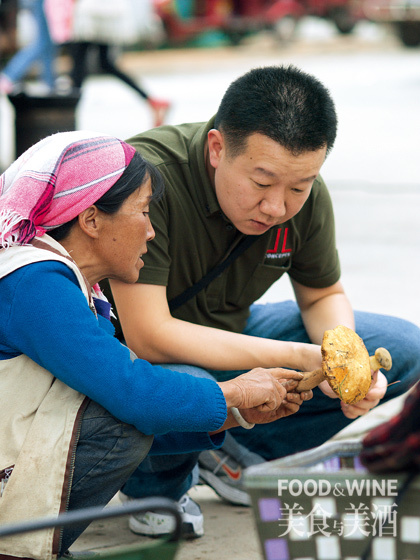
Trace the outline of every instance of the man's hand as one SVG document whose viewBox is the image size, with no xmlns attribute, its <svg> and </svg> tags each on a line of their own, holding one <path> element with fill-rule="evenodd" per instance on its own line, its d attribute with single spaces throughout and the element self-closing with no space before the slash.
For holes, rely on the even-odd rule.
<svg viewBox="0 0 420 560">
<path fill-rule="evenodd" d="M 384 374 L 379 369 L 372 374 L 372 382 L 369 390 L 364 399 L 354 404 L 347 404 L 341 401 L 341 407 L 344 415 L 350 419 L 354 419 L 365 414 L 375 407 L 385 395 L 388 381 Z M 332 398 L 338 398 L 338 395 L 332 390 L 327 381 L 323 381 L 319 386 L 323 393 Z"/>
<path fill-rule="evenodd" d="M 384 374 L 379 369 L 373 373 L 372 382 L 368 392 L 363 400 L 353 405 L 347 404 L 341 402 L 341 406 L 343 413 L 347 418 L 354 419 L 360 416 L 364 415 L 376 406 L 377 406 L 386 393 L 388 381 Z"/>
</svg>

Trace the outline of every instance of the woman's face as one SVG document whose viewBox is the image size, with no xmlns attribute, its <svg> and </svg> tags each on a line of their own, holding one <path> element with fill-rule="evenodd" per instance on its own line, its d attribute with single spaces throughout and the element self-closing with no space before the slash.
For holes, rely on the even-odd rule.
<svg viewBox="0 0 420 560">
<path fill-rule="evenodd" d="M 98 242 L 98 249 L 104 269 L 104 278 L 117 279 L 126 283 L 133 283 L 137 281 L 140 269 L 145 265 L 141 256 L 147 252 L 147 242 L 153 239 L 155 234 L 149 218 L 149 205 L 152 194 L 151 182 L 150 178 L 126 199 L 118 211 L 114 214 L 101 213 L 102 219 L 102 227 Z"/>
</svg>

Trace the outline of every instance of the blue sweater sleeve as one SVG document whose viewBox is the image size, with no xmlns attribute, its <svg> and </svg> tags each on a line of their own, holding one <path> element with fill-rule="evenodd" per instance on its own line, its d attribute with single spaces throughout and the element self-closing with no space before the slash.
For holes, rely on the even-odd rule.
<svg viewBox="0 0 420 560">
<path fill-rule="evenodd" d="M 63 382 L 97 402 L 122 421 L 134 425 L 145 434 L 165 434 L 169 432 L 208 432 L 220 429 L 226 418 L 226 402 L 220 389 L 214 381 L 200 378 L 154 366 L 141 359 L 131 361 L 128 349 L 101 327 L 88 305 L 72 271 L 65 264 L 55 261 L 47 261 L 26 266 L 0 280 L 0 360 L 24 354 L 46 369 Z M 197 434 L 199 440 L 203 441 L 203 434 Z"/>
</svg>

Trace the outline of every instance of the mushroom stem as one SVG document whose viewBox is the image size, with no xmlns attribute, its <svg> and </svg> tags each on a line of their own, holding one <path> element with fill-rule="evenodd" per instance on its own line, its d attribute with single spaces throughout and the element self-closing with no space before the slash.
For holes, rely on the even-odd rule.
<svg viewBox="0 0 420 560">
<path fill-rule="evenodd" d="M 320 384 L 325 378 L 322 367 L 311 372 L 306 372 L 303 374 L 304 376 L 299 382 L 296 388 L 296 391 L 299 392 L 310 390 L 314 388 Z"/>
</svg>

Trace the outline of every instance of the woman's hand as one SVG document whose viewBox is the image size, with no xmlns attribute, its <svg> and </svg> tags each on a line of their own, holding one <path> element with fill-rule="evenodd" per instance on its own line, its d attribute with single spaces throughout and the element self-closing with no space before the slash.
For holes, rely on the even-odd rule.
<svg viewBox="0 0 420 560">
<path fill-rule="evenodd" d="M 240 411 L 245 420 L 250 423 L 261 424 L 269 423 L 293 414 L 297 412 L 303 402 L 311 399 L 313 395 L 311 390 L 299 393 L 292 391 L 287 392 L 286 396 L 282 403 L 276 410 L 265 412 L 261 412 L 254 408 L 245 410 L 241 409 Z M 286 384 L 287 387 L 295 386 L 296 381 L 287 381 Z"/>
<path fill-rule="evenodd" d="M 272 368 L 268 369 L 260 368 L 256 368 L 248 372 L 228 381 L 218 383 L 225 397 L 228 408 L 235 407 L 239 409 L 246 409 L 255 408 L 260 411 L 270 411 L 278 409 L 285 398 L 288 391 L 294 389 L 297 385 L 299 380 L 303 377 L 301 373 L 281 368 Z M 289 379 L 290 384 L 286 387 L 282 384 Z"/>
<path fill-rule="evenodd" d="M 312 390 L 301 393 L 293 392 L 303 375 L 301 373 L 281 368 L 274 368 L 270 369 L 256 368 L 229 381 L 218 383 L 225 396 L 228 409 L 235 407 L 239 409 L 244 419 L 250 423 L 257 423 L 262 424 L 270 422 L 297 412 L 302 402 L 312 398 Z M 237 422 L 229 415 L 228 420 L 223 429 L 237 426 Z"/>
</svg>

